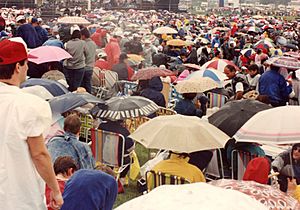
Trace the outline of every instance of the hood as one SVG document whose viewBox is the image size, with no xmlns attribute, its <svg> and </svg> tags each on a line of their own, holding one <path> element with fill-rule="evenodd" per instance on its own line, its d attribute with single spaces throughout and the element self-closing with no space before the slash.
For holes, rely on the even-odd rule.
<svg viewBox="0 0 300 210">
<path fill-rule="evenodd" d="M 162 91 L 163 87 L 163 84 L 160 78 L 161 77 L 156 76 L 158 77 L 153 77 L 153 78 L 149 80 L 149 84 L 148 87 L 155 90 L 160 91 Z"/>
<path fill-rule="evenodd" d="M 243 180 L 248 181 L 254 181 L 263 184 L 267 184 L 268 182 L 268 175 L 270 171 L 270 164 L 267 158 L 263 157 L 253 158 L 248 164 L 245 173 L 243 177 Z"/>
</svg>

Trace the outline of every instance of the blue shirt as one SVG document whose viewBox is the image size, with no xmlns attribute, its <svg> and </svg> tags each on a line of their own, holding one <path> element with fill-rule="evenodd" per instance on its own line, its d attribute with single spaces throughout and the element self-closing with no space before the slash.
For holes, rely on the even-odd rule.
<svg viewBox="0 0 300 210">
<path fill-rule="evenodd" d="M 262 95 L 267 95 L 269 98 L 271 104 L 284 105 L 288 101 L 289 95 L 292 91 L 292 87 L 288 86 L 286 81 L 282 75 L 276 71 L 274 70 L 269 70 L 262 74 L 262 75 L 259 80 L 259 94 Z"/>
</svg>

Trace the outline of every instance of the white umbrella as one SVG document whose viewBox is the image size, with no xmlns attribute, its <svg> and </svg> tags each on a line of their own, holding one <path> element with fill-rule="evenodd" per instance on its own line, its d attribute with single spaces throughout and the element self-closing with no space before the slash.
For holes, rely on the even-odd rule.
<svg viewBox="0 0 300 210">
<path fill-rule="evenodd" d="M 143 124 L 135 131 L 130 135 L 130 137 L 143 145 L 147 148 L 159 149 L 163 149 L 175 151 L 180 152 L 186 152 L 188 153 L 196 151 L 214 149 L 219 148 L 223 148 L 229 137 L 224 133 L 220 130 L 206 121 L 202 120 L 198 117 L 178 115 L 171 115 L 167 116 L 160 116 L 153 119 Z"/>
<path fill-rule="evenodd" d="M 292 144 L 300 142 L 300 106 L 283 106 L 259 112 L 243 125 L 233 137 L 239 142 L 256 142 L 266 144 Z"/>
<path fill-rule="evenodd" d="M 155 29 L 153 32 L 155 34 L 176 34 L 178 33 L 177 30 L 174 29 L 169 27 L 163 26 L 165 27 L 160 27 Z"/>
<path fill-rule="evenodd" d="M 180 93 L 198 93 L 203 92 L 219 87 L 219 84 L 215 81 L 212 79 L 208 77 L 202 77 L 198 79 L 192 79 L 184 80 L 179 83 L 175 86 L 175 89 Z"/>
<path fill-rule="evenodd" d="M 48 100 L 53 98 L 54 97 L 45 87 L 38 85 L 33 85 L 35 86 L 26 87 L 22 88 L 22 91 L 35 95 L 45 100 Z"/>
<path fill-rule="evenodd" d="M 116 210 L 167 210 L 171 209 L 190 210 L 199 210 L 203 209 L 208 210 L 267 210 L 269 209 L 259 202 L 247 195 L 238 191 L 224 189 L 210 185 L 206 183 L 193 183 L 195 184 L 173 185 L 163 185 L 154 189 L 150 193 L 136 198 L 127 202 L 115 209 Z"/>
<path fill-rule="evenodd" d="M 73 24 L 83 25 L 87 25 L 92 24 L 89 21 L 84 18 L 75 16 L 66 16 L 68 17 L 63 17 L 58 19 L 58 23 Z"/>
</svg>

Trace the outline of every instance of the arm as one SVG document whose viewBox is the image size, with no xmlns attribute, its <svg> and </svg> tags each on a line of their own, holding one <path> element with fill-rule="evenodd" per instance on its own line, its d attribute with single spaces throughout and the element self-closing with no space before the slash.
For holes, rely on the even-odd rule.
<svg viewBox="0 0 300 210">
<path fill-rule="evenodd" d="M 43 179 L 47 184 L 52 191 L 52 193 L 53 197 L 51 202 L 53 206 L 57 208 L 62 206 L 63 202 L 62 196 L 59 188 L 52 165 L 50 156 L 48 152 L 44 143 L 44 139 L 41 134 L 40 136 L 34 137 L 29 137 L 27 138 L 27 142 L 32 160 L 38 172 Z"/>
<path fill-rule="evenodd" d="M 242 99 L 243 95 L 243 91 L 238 91 L 237 93 L 236 91 L 235 100 L 239 100 Z"/>
</svg>

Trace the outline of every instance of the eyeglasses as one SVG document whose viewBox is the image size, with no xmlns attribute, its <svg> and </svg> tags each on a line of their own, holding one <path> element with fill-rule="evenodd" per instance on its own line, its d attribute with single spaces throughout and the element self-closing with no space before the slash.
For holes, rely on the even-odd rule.
<svg viewBox="0 0 300 210">
<path fill-rule="evenodd" d="M 292 150 L 299 152 L 300 152 L 300 148 L 298 147 L 296 148 L 295 148 Z"/>
</svg>

